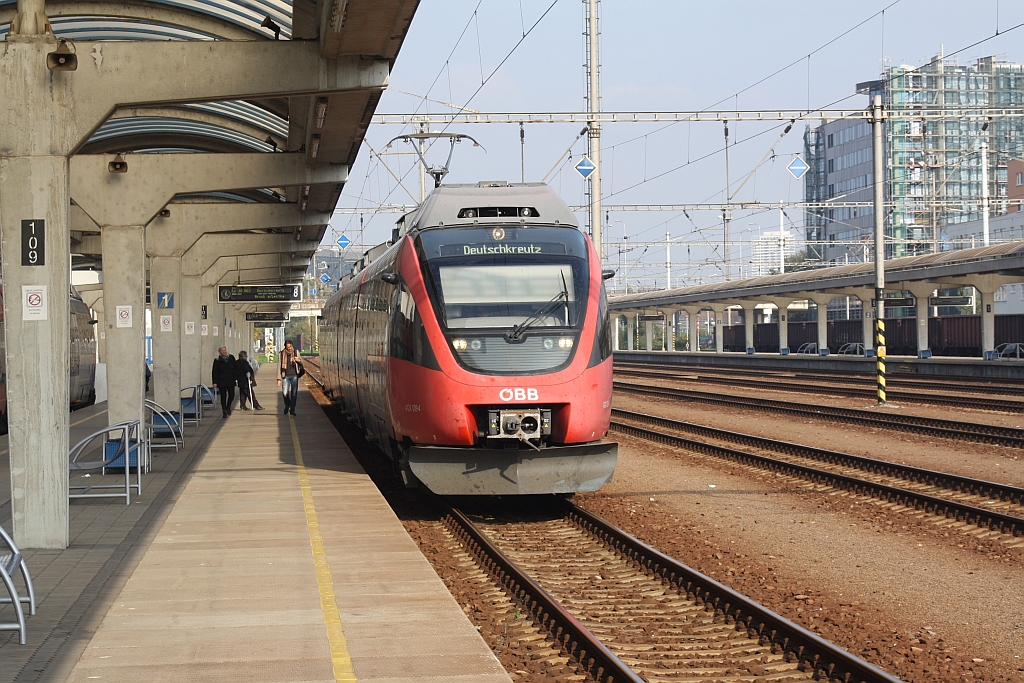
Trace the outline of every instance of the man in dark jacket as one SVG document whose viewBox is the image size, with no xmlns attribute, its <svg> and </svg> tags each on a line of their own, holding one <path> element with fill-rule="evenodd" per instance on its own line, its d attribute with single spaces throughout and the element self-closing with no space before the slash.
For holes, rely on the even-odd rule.
<svg viewBox="0 0 1024 683">
<path fill-rule="evenodd" d="M 253 408 L 257 410 L 263 410 L 252 391 L 252 387 L 256 386 L 255 375 L 245 350 L 241 350 L 236 362 L 237 370 L 236 378 L 239 390 L 239 401 L 241 410 L 246 411 L 250 409 L 246 405 L 247 402 L 251 402 Z"/>
<path fill-rule="evenodd" d="M 234 397 L 234 391 L 236 383 L 237 368 L 236 359 L 228 353 L 226 347 L 221 346 L 219 350 L 219 356 L 213 361 L 212 376 L 212 383 L 219 391 L 224 419 L 230 415 Z"/>
</svg>

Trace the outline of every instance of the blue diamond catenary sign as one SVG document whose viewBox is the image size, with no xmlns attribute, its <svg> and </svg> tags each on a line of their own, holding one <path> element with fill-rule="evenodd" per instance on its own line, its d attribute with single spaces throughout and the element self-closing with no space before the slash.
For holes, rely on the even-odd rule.
<svg viewBox="0 0 1024 683">
<path fill-rule="evenodd" d="M 337 244 L 343 249 L 347 248 L 347 247 L 351 242 L 346 236 L 342 235 L 337 241 Z"/>
<path fill-rule="evenodd" d="M 315 288 L 311 288 L 309 289 L 309 293 L 311 296 L 315 296 L 317 293 L 317 289 Z"/>
<path fill-rule="evenodd" d="M 319 279 L 322 283 L 326 284 L 330 282 L 331 278 L 327 273 L 325 273 L 321 275 Z"/>
<path fill-rule="evenodd" d="M 587 179 L 597 169 L 594 164 L 587 156 L 583 156 L 574 166 L 575 170 L 580 174 L 583 179 Z"/>
<path fill-rule="evenodd" d="M 787 166 L 787 168 L 794 178 L 798 180 L 810 169 L 809 165 L 799 156 L 796 156 Z"/>
</svg>

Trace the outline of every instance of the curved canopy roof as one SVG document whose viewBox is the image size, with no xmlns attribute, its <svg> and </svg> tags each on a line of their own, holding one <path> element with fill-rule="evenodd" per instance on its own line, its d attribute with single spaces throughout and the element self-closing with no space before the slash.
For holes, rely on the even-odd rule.
<svg viewBox="0 0 1024 683">
<path fill-rule="evenodd" d="M 624 310 L 688 305 L 748 298 L 795 297 L 799 295 L 848 287 L 874 287 L 874 262 L 860 262 L 846 265 L 752 278 L 610 297 L 609 309 Z M 995 274 L 1024 278 L 1024 242 L 1017 241 L 992 246 L 907 257 L 885 261 L 886 283 L 896 283 L 937 278 L 961 278 L 976 274 Z"/>
</svg>

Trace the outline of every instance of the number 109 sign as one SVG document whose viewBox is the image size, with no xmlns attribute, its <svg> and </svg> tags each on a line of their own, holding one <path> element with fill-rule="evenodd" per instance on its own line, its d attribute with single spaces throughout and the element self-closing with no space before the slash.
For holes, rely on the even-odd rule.
<svg viewBox="0 0 1024 683">
<path fill-rule="evenodd" d="M 22 220 L 22 266 L 45 266 L 45 221 L 41 219 L 32 219 L 30 220 Z"/>
</svg>

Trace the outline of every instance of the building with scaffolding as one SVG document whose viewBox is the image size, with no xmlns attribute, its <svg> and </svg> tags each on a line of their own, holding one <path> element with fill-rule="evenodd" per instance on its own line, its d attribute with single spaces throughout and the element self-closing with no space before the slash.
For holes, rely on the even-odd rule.
<svg viewBox="0 0 1024 683">
<path fill-rule="evenodd" d="M 895 257 L 931 253 L 950 248 L 952 226 L 981 218 L 983 176 L 987 176 L 991 216 L 1007 213 L 1007 163 L 1024 155 L 1024 119 L 988 115 L 988 109 L 1018 107 L 1024 104 L 1024 66 L 985 56 L 965 66 L 940 55 L 921 67 L 902 65 L 885 68 L 881 80 L 857 85 L 857 91 L 870 95 L 881 94 L 889 116 L 885 125 L 886 200 L 891 208 L 886 220 L 887 256 Z M 805 133 L 805 157 L 811 167 L 805 178 L 806 201 L 871 202 L 873 180 L 870 124 L 863 121 L 829 121 Z M 812 212 L 806 219 L 809 255 L 829 264 L 870 259 L 874 215 L 871 207 L 832 207 Z M 915 118 L 914 111 L 956 108 L 956 116 Z"/>
</svg>

